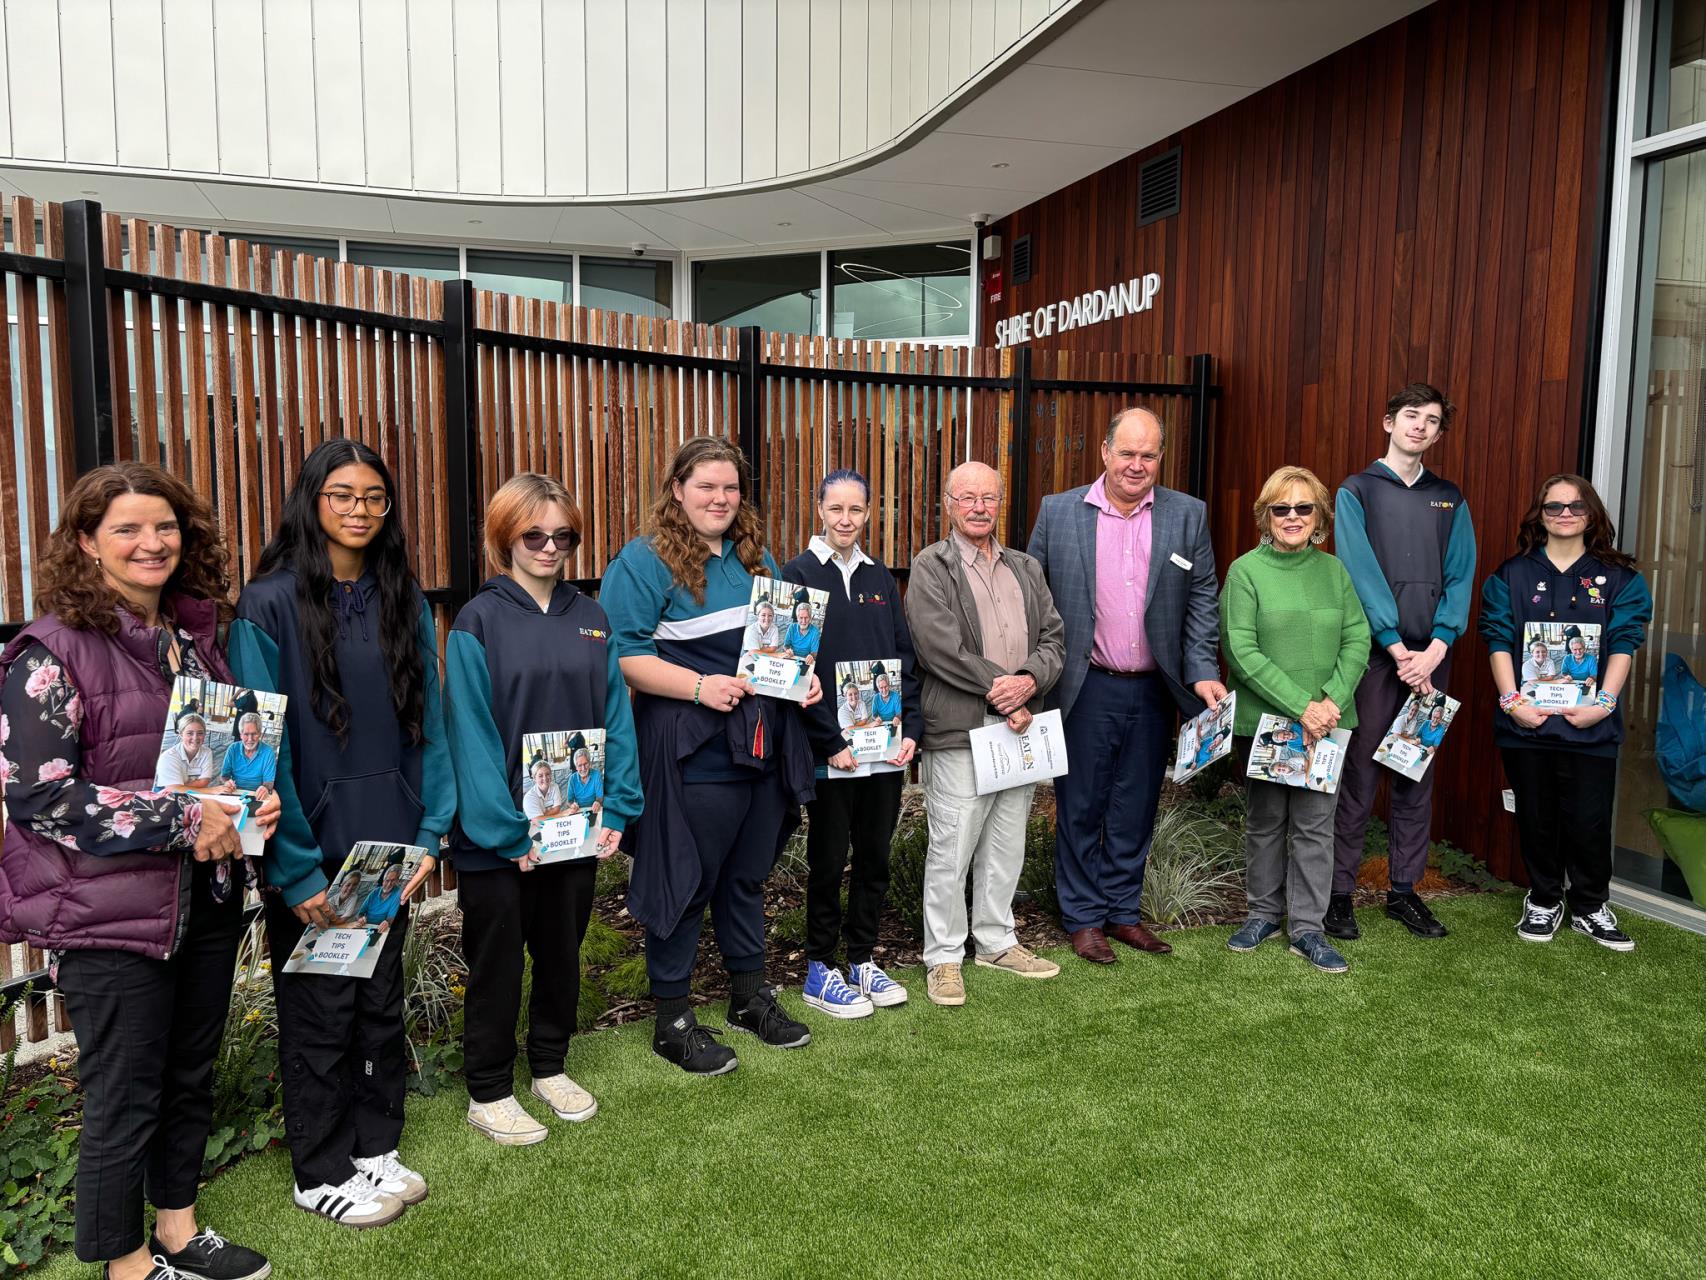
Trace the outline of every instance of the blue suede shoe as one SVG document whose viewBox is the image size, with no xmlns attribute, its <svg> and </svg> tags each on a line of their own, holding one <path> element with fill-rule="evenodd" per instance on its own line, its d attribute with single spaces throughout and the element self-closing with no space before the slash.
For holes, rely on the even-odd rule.
<svg viewBox="0 0 1706 1280">
<path fill-rule="evenodd" d="M 1255 950 L 1262 942 L 1281 931 L 1277 924 L 1251 917 L 1228 940 L 1228 948 L 1236 952 L 1247 952 Z"/>
<path fill-rule="evenodd" d="M 1327 973 L 1344 973 L 1349 966 L 1341 954 L 1329 943 L 1323 934 L 1316 932 L 1301 934 L 1291 942 L 1290 951 L 1308 960 L 1317 970 Z"/>
</svg>

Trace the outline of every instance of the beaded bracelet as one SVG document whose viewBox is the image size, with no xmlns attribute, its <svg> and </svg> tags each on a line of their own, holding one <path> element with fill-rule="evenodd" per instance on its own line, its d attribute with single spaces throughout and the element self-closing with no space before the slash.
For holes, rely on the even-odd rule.
<svg viewBox="0 0 1706 1280">
<path fill-rule="evenodd" d="M 1618 704 L 1618 696 L 1602 690 L 1598 694 L 1596 700 L 1599 705 L 1609 711 L 1615 711 Z"/>
<path fill-rule="evenodd" d="M 701 673 L 697 678 L 693 698 L 693 705 L 701 705 L 700 698 L 705 676 Z"/>
<path fill-rule="evenodd" d="M 1513 707 L 1528 700 L 1519 690 L 1514 690 L 1508 693 L 1502 694 L 1499 698 L 1499 706 L 1502 711 L 1509 713 Z"/>
</svg>

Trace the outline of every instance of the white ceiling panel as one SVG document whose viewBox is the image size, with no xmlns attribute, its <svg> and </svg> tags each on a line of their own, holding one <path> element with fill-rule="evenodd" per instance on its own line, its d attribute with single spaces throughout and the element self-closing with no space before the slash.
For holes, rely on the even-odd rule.
<svg viewBox="0 0 1706 1280">
<path fill-rule="evenodd" d="M 383 197 L 319 191 L 305 191 L 284 187 L 208 183 L 199 184 L 199 191 L 222 219 L 256 225 L 274 225 L 310 233 L 321 229 L 333 233 L 390 233 L 392 229 L 388 203 Z"/>
<path fill-rule="evenodd" d="M 388 201 L 392 226 L 398 235 L 424 235 L 436 237 L 467 237 L 488 238 L 494 236 L 542 242 L 549 240 L 558 220 L 559 209 L 552 206 L 526 205 L 498 205 L 478 203 L 393 199 Z"/>
<path fill-rule="evenodd" d="M 749 243 L 728 233 L 694 220 L 693 205 L 684 203 L 659 206 L 623 206 L 621 212 L 641 228 L 634 239 L 655 248 L 669 248 L 685 251 L 702 251 L 741 246 Z"/>
<path fill-rule="evenodd" d="M 178 222 L 217 220 L 221 217 L 194 183 L 100 173 L 32 169 L 0 171 L 0 179 L 20 192 L 39 199 L 61 202 L 86 198 L 99 200 L 106 210 Z"/>
<path fill-rule="evenodd" d="M 1049 194 L 1046 190 L 1026 191 L 916 182 L 881 181 L 860 174 L 835 181 L 834 188 L 878 199 L 906 205 L 916 210 L 937 214 L 967 224 L 974 213 L 985 213 L 996 218 Z"/>
<path fill-rule="evenodd" d="M 634 242 L 649 242 L 650 236 L 639 224 L 627 217 L 624 210 L 612 207 L 574 205 L 551 211 L 558 216 L 555 230 L 546 238 L 549 243 L 564 245 L 625 247 Z"/>
</svg>

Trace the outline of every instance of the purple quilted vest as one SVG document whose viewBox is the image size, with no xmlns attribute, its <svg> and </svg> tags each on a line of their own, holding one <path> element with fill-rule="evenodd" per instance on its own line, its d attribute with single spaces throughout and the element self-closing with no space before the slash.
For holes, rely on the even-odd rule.
<svg viewBox="0 0 1706 1280">
<path fill-rule="evenodd" d="M 35 834 L 20 823 L 8 823 L 0 853 L 0 943 L 26 942 L 45 949 L 114 949 L 165 960 L 172 952 L 190 879 L 186 852 L 137 852 L 105 856 L 70 849 Z M 170 700 L 170 684 L 157 667 L 155 633 L 143 627 L 129 611 L 120 607 L 118 635 L 68 627 L 52 614 L 34 620 L 0 653 L 0 684 L 31 642 L 41 642 L 57 657 L 81 696 L 80 778 L 131 791 L 150 790 Z M 217 612 L 213 603 L 179 596 L 169 601 L 169 610 L 191 637 L 205 670 L 222 681 L 232 677 L 216 645 Z"/>
</svg>

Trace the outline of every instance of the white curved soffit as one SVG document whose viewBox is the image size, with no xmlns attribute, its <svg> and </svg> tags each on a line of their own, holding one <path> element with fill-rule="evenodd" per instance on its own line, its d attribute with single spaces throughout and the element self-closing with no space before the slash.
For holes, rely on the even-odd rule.
<svg viewBox="0 0 1706 1280">
<path fill-rule="evenodd" d="M 0 156 L 15 166 L 497 203 L 650 203 L 781 186 L 855 170 L 904 148 L 1016 57 L 1098 0 L 121 0 L 0 0 Z"/>
</svg>

